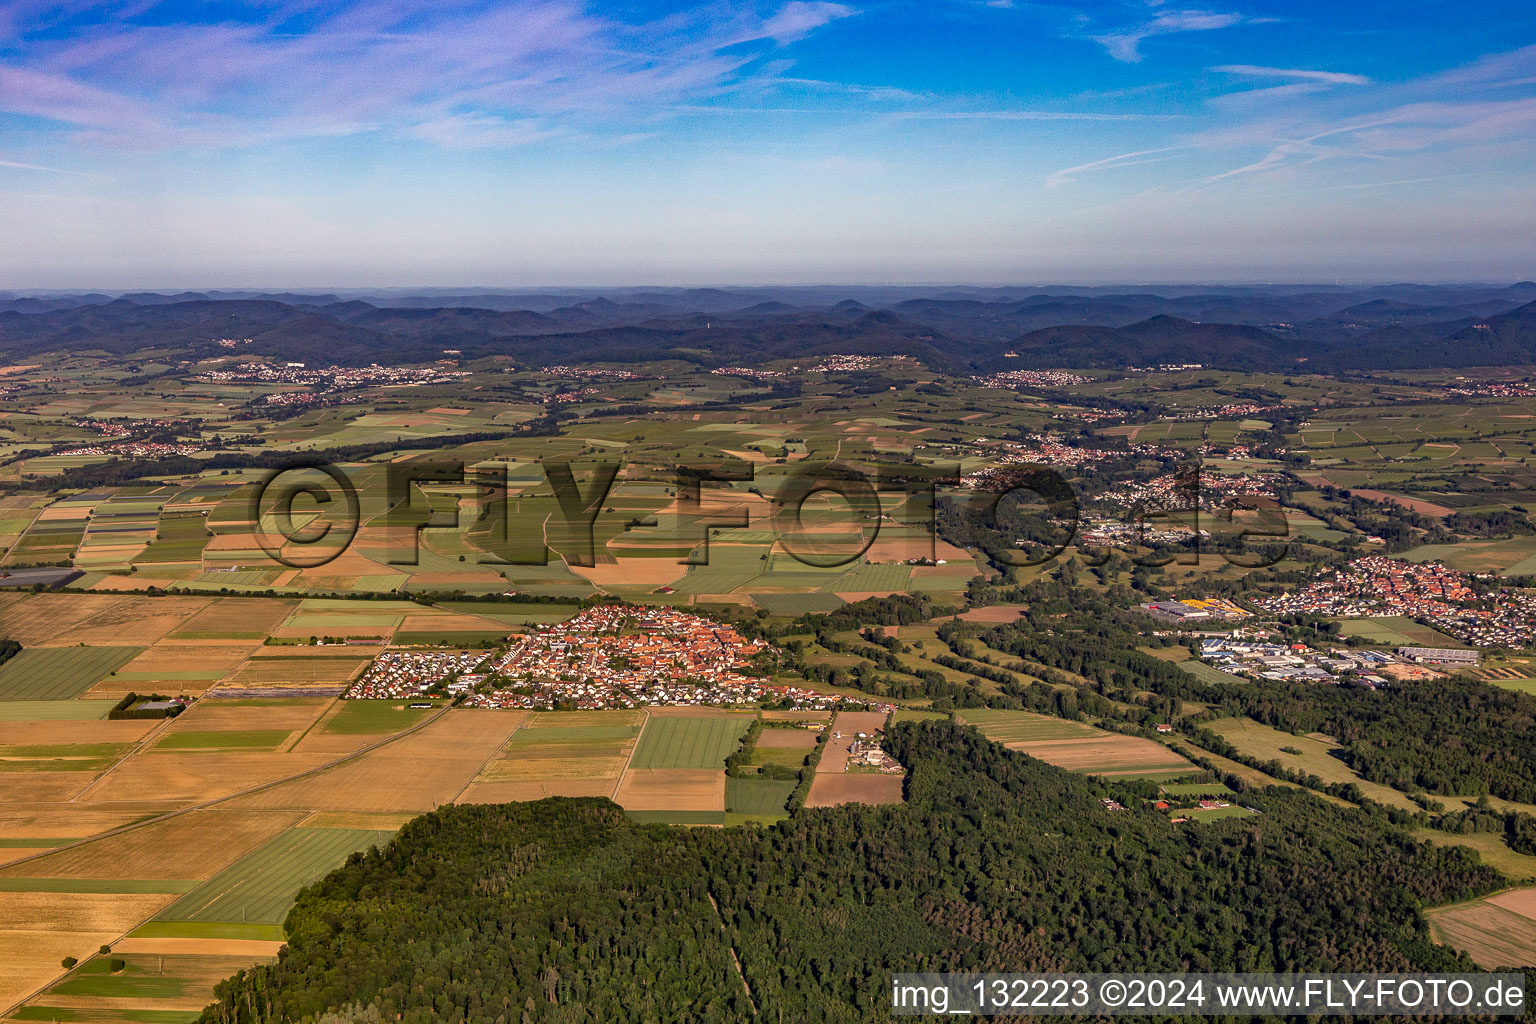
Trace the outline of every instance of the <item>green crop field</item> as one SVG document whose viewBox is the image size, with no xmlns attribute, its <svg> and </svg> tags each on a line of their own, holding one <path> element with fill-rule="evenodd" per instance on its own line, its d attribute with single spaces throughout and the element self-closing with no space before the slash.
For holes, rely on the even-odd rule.
<svg viewBox="0 0 1536 1024">
<path fill-rule="evenodd" d="M 129 934 L 132 938 L 181 938 L 283 941 L 286 937 L 281 924 L 244 924 L 235 922 L 173 921 L 156 918 L 145 923 Z"/>
<path fill-rule="evenodd" d="M 601 773 L 622 768 L 626 755 L 642 729 L 639 714 L 629 711 L 595 711 L 591 712 L 536 712 L 513 734 L 502 750 L 501 757 L 508 762 L 532 762 L 547 766 L 541 769 L 559 777 L 569 777 L 595 770 Z"/>
<path fill-rule="evenodd" d="M 143 551 L 132 560 L 137 563 L 158 563 L 188 561 L 199 561 L 203 551 L 212 536 L 207 529 L 203 515 L 199 513 L 168 513 L 160 516 L 155 537 Z"/>
<path fill-rule="evenodd" d="M 753 749 L 749 763 L 759 766 L 773 764 L 794 768 L 802 767 L 811 751 L 807 749 L 777 748 L 759 748 Z"/>
<path fill-rule="evenodd" d="M 0 701 L 68 700 L 79 695 L 140 653 L 144 649 L 135 647 L 70 647 L 66 648 L 27 648 L 0 666 Z"/>
<path fill-rule="evenodd" d="M 230 730 L 226 731 L 174 731 L 169 733 L 156 745 L 157 749 L 254 749 L 276 747 L 291 735 L 291 730 Z"/>
<path fill-rule="evenodd" d="M 750 815 L 771 815 L 783 813 L 789 797 L 798 784 L 793 780 L 776 780 L 727 777 L 725 804 L 727 813 Z"/>
<path fill-rule="evenodd" d="M 1332 753 L 1340 748 L 1337 744 L 1324 739 L 1290 734 L 1244 718 L 1227 718 L 1208 721 L 1205 726 L 1225 739 L 1242 753 L 1266 762 L 1276 760 L 1288 768 L 1315 775 L 1325 783 L 1355 783 L 1365 795 L 1386 805 L 1410 811 L 1417 809 L 1417 805 L 1400 792 L 1389 787 L 1367 781 Z M 1289 753 L 1285 748 L 1300 750 L 1300 754 Z"/>
<path fill-rule="evenodd" d="M 1356 636 L 1373 643 L 1391 646 L 1425 646 L 1441 648 L 1464 648 L 1464 644 L 1432 628 L 1405 617 L 1394 616 L 1376 618 L 1345 620 L 1340 622 L 1340 633 L 1344 636 Z"/>
<path fill-rule="evenodd" d="M 1189 660 L 1178 663 L 1181 669 L 1201 682 L 1221 684 L 1241 684 L 1245 682 L 1243 678 L 1226 672 L 1200 661 L 1194 660 Z"/>
<path fill-rule="evenodd" d="M 627 818 L 641 824 L 682 825 L 724 825 L 728 821 L 725 812 L 715 811 L 662 810 L 626 811 Z"/>
<path fill-rule="evenodd" d="M 110 970 L 110 957 L 98 956 L 77 967 L 62 981 L 49 989 L 48 996 L 85 996 L 111 998 L 171 998 L 183 993 L 180 979 L 155 975 L 138 964 L 115 973 Z"/>
<path fill-rule="evenodd" d="M 1055 739 L 1076 739 L 1094 735 L 1098 732 L 1091 726 L 1031 712 L 982 709 L 964 709 L 957 716 L 962 723 L 976 726 L 987 738 L 1000 743 L 1025 742 Z"/>
<path fill-rule="evenodd" d="M 300 890 L 343 863 L 352 852 L 389 841 L 394 832 L 371 830 L 314 828 L 293 828 L 279 835 L 170 905 L 156 917 L 159 921 L 236 922 L 247 924 L 281 924 Z"/>
<path fill-rule="evenodd" d="M 919 709 L 899 708 L 893 713 L 892 719 L 893 723 L 908 722 L 920 722 L 945 720 L 951 717 L 947 712 L 929 711 Z"/>
<path fill-rule="evenodd" d="M 101 720 L 117 702 L 110 700 L 0 700 L 0 722 L 69 721 L 82 721 Z"/>
<path fill-rule="evenodd" d="M 832 593 L 784 593 L 782 594 L 750 594 L 752 600 L 773 615 L 792 617 L 810 613 L 820 613 L 831 612 L 844 605 L 843 599 Z"/>
<path fill-rule="evenodd" d="M 1252 816 L 1253 812 L 1236 805 L 1232 805 L 1224 808 L 1214 808 L 1208 809 L 1198 808 L 1182 812 L 1183 815 L 1198 821 L 1206 822 L 1215 821 L 1231 818 Z"/>
<path fill-rule="evenodd" d="M 694 769 L 723 768 L 725 758 L 738 749 L 741 738 L 754 719 L 746 714 L 721 717 L 650 716 L 646 721 L 633 755 L 632 767 L 644 769 L 671 768 Z"/>
<path fill-rule="evenodd" d="M 408 728 L 430 712 L 425 709 L 411 709 L 406 705 L 423 701 L 387 700 L 346 700 L 338 712 L 325 722 L 322 732 L 353 735 L 362 734 L 389 734 Z"/>
</svg>

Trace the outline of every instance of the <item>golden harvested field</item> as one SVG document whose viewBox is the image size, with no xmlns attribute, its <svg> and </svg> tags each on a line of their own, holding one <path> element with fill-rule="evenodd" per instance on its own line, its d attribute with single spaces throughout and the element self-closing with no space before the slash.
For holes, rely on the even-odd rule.
<svg viewBox="0 0 1536 1024">
<path fill-rule="evenodd" d="M 72 798 L 92 782 L 94 776 L 89 772 L 66 771 L 62 772 L 40 772 L 10 773 L 5 780 L 3 799 L 6 805 L 22 807 L 68 800 Z"/>
<path fill-rule="evenodd" d="M 883 732 L 887 715 L 883 712 L 844 712 L 837 712 L 833 725 L 835 731 L 841 731 L 846 736 L 852 733 L 862 732 L 872 734 Z"/>
<path fill-rule="evenodd" d="M 603 563 L 590 567 L 572 566 L 572 571 L 598 586 L 624 585 L 657 587 L 673 583 L 684 575 L 688 567 L 679 563 L 675 558 L 655 557 L 639 557 L 633 558 L 619 557 L 612 563 Z"/>
<path fill-rule="evenodd" d="M 376 560 L 359 553 L 368 547 L 355 541 L 345 553 L 322 566 L 301 570 L 292 585 L 308 587 L 312 589 L 323 589 L 315 581 L 337 576 L 350 576 L 357 577 L 398 574 L 402 567 L 389 565 L 383 560 Z M 396 544 L 392 547 L 377 549 L 385 557 L 400 550 L 400 545 Z"/>
<path fill-rule="evenodd" d="M 723 771 L 712 769 L 630 769 L 624 776 L 613 800 L 628 810 L 725 810 L 725 776 Z"/>
<path fill-rule="evenodd" d="M 286 686 L 310 686 L 321 684 L 343 687 L 364 669 L 371 659 L 367 656 L 346 656 L 318 657 L 297 655 L 290 657 L 253 657 L 223 682 L 231 687 L 280 689 Z"/>
<path fill-rule="evenodd" d="M 1010 749 L 1019 750 L 1046 762 L 1068 770 L 1110 777 L 1154 773 L 1188 772 L 1196 770 L 1193 765 L 1161 744 L 1145 738 L 1106 733 L 1100 736 L 1077 739 L 1038 740 L 1006 744 Z"/>
<path fill-rule="evenodd" d="M 195 731 L 296 730 L 308 728 L 333 702 L 326 698 L 298 698 L 280 701 L 210 699 L 197 702 L 189 710 L 178 716 L 166 731 L 167 736 L 180 732 Z"/>
<path fill-rule="evenodd" d="M 6 609 L 6 634 L 27 647 L 64 647 L 83 643 L 92 646 L 150 646 L 211 602 L 207 597 L 149 597 L 140 595 L 36 593 Z"/>
<path fill-rule="evenodd" d="M 563 785 L 570 781 L 600 782 L 606 787 L 598 791 L 604 795 L 612 792 L 629 758 L 644 718 L 644 712 L 619 710 L 578 712 L 535 712 L 527 716 L 526 721 L 476 779 L 477 784 Z M 586 787 L 579 792 L 560 792 L 547 795 L 592 795 Z M 478 790 L 476 799 L 484 802 Z"/>
<path fill-rule="evenodd" d="M 113 575 L 103 576 L 88 588 L 92 591 L 109 593 L 116 592 L 140 592 L 149 587 L 168 587 L 177 582 L 174 578 L 136 572 L 133 576 L 119 576 Z"/>
<path fill-rule="evenodd" d="M 0 839 L 88 837 L 126 824 L 157 812 L 156 806 L 127 804 L 107 807 L 73 804 L 15 804 L 7 795 L 5 801 L 0 803 Z"/>
<path fill-rule="evenodd" d="M 1435 939 L 1464 952 L 1480 966 L 1488 969 L 1511 966 L 1522 967 L 1536 965 L 1536 919 L 1529 915 L 1534 890 L 1516 890 L 1493 897 L 1425 911 Z"/>
<path fill-rule="evenodd" d="M 7 893 L 3 894 L 5 913 L 0 915 L 0 1008 L 8 1007 L 63 973 L 60 962 L 65 955 L 82 959 L 94 953 L 101 944 L 112 942 L 140 921 L 152 915 L 177 898 L 171 894 Z"/>
<path fill-rule="evenodd" d="M 198 640 L 181 640 L 171 637 L 162 640 L 134 658 L 119 669 L 116 677 L 109 677 L 98 684 L 89 696 L 103 696 L 108 687 L 120 693 L 136 688 L 141 691 L 158 683 L 163 687 L 179 688 L 178 692 L 200 690 L 231 672 L 244 660 L 261 649 L 259 643 L 251 641 L 241 642 Z M 185 678 L 195 673 L 199 678 Z M 157 675 L 162 679 L 145 679 Z"/>
<path fill-rule="evenodd" d="M 29 745 L 123 743 L 136 741 L 160 723 L 153 720 L 88 720 L 73 721 L 0 722 L 0 746 Z M 4 792 L 0 790 L 0 803 L 10 803 Z"/>
<path fill-rule="evenodd" d="M 813 780 L 805 803 L 806 807 L 823 807 L 846 803 L 859 803 L 872 805 L 901 803 L 903 799 L 903 776 L 866 773 L 825 773 L 818 771 Z"/>
<path fill-rule="evenodd" d="M 828 722 L 831 717 L 831 712 L 810 710 L 765 710 L 760 713 L 760 717 L 766 721 L 805 721 Z"/>
<path fill-rule="evenodd" d="M 126 954 L 177 955 L 196 955 L 208 957 L 238 957 L 248 963 L 267 957 L 275 957 L 286 942 L 265 940 L 176 937 L 127 937 L 114 944 L 114 952 Z"/>
<path fill-rule="evenodd" d="M 1536 888 L 1510 890 L 1488 898 L 1486 902 L 1499 906 L 1528 918 L 1536 922 Z"/>
<path fill-rule="evenodd" d="M 815 730 L 796 728 L 769 728 L 761 731 L 755 745 L 757 748 L 776 749 L 810 750 L 816 746 L 819 733 Z"/>
<path fill-rule="evenodd" d="M 284 599 L 221 598 L 210 606 L 188 617 L 175 632 L 178 636 L 230 633 L 264 635 L 288 617 L 297 605 L 296 601 Z"/>
<path fill-rule="evenodd" d="M 86 878 L 101 879 L 206 879 L 303 817 L 294 811 L 209 809 L 192 811 L 63 850 L 29 862 L 0 869 L 0 877 Z"/>
<path fill-rule="evenodd" d="M 88 796 L 90 802 L 107 803 L 123 800 L 173 800 L 183 805 L 192 804 L 227 796 L 263 783 L 283 779 L 326 764 L 335 759 L 334 755 L 285 753 L 268 750 L 174 750 L 150 749 L 127 758 L 104 777 Z"/>
<path fill-rule="evenodd" d="M 439 613 L 440 614 L 406 615 L 399 629 L 400 632 L 475 633 L 499 629 L 511 633 L 504 623 L 469 614 Z"/>
<path fill-rule="evenodd" d="M 479 773 L 486 760 L 493 756 L 526 716 L 524 712 L 457 709 L 445 712 L 420 729 L 335 767 L 234 800 L 230 806 L 354 811 L 425 812 L 453 801 Z"/>
<path fill-rule="evenodd" d="M 101 970 L 99 963 L 78 970 L 62 984 L 28 1002 L 33 1015 L 53 1010 L 76 1011 L 93 1020 L 100 1014 L 120 1013 L 125 1020 L 153 1018 L 169 1013 L 175 1015 L 198 1011 L 211 1001 L 215 985 L 236 972 L 273 957 L 276 951 L 252 955 L 221 954 L 205 948 L 193 952 L 139 951 L 122 947 L 143 940 L 127 940 L 114 946 L 113 955 L 125 961 L 122 985 L 114 988 L 103 974 L 83 975 L 81 970 Z M 97 990 L 88 994 L 67 995 L 57 990 L 80 978 L 89 978 L 88 986 Z M 136 993 L 144 982 L 154 986 L 148 990 L 158 994 L 106 995 L 102 992 Z"/>
</svg>

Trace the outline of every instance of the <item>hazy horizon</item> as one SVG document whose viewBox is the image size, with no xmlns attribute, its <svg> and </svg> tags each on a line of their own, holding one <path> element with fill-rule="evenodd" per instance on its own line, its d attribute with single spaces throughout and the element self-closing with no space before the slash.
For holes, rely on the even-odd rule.
<svg viewBox="0 0 1536 1024">
<path fill-rule="evenodd" d="M 209 285 L 110 285 L 67 287 L 26 287 L 0 283 L 0 293 L 23 297 L 154 294 L 168 296 L 186 293 L 332 295 L 466 295 L 557 294 L 562 292 L 623 293 L 648 291 L 669 292 L 694 290 L 749 291 L 808 289 L 954 289 L 986 291 L 1064 289 L 1100 290 L 1125 288 L 1196 289 L 1251 288 L 1364 290 L 1378 288 L 1507 288 L 1536 282 L 1536 275 L 1503 279 L 1406 279 L 1322 280 L 1294 279 L 1252 280 L 1182 279 L 1175 280 L 1017 281 L 944 280 L 911 282 L 856 279 L 845 281 L 722 282 L 718 281 L 651 283 L 537 283 L 500 285 L 460 284 L 319 285 L 315 284 Z"/>
<path fill-rule="evenodd" d="M 377 287 L 377 281 L 476 280 L 516 288 L 745 280 L 768 284 L 898 281 L 1519 280 L 1536 268 L 1536 9 L 1502 0 L 1468 11 L 1458 4 L 1131 0 L 1071 4 L 952 0 L 923 4 L 764 0 L 736 5 L 477 0 L 445 7 L 367 0 L 320 6 L 298 0 L 57 3 L 17 0 L 0 11 L 0 215 L 8 223 L 0 271 L 7 289 L 145 288 L 164 281 L 330 282 L 329 288 Z"/>
</svg>

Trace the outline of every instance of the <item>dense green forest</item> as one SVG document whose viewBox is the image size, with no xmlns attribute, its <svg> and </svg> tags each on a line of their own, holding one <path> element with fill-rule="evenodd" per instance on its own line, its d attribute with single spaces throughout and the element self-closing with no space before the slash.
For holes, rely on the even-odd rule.
<svg viewBox="0 0 1536 1024">
<path fill-rule="evenodd" d="M 530 804 L 448 807 L 412 822 L 389 847 L 361 855 L 303 893 L 288 920 L 289 948 L 276 964 L 256 968 L 222 984 L 204 1022 L 297 1021 L 340 1010 L 337 1020 L 630 1022 L 767 1020 L 885 1021 L 888 977 L 895 970 L 1227 969 L 1356 971 L 1473 968 L 1456 953 L 1431 942 L 1419 907 L 1471 897 L 1500 885 L 1500 877 L 1463 849 L 1420 845 L 1378 816 L 1333 806 L 1300 791 L 1275 788 L 1243 795 L 1259 817 L 1180 827 L 1141 807 L 1128 790 L 1072 774 L 991 743 L 950 722 L 894 725 L 886 745 L 911 771 L 904 807 L 809 809 L 772 828 L 686 829 L 634 824 L 603 799 L 553 799 Z M 1099 799 L 1118 794 L 1132 809 L 1107 811 Z"/>
</svg>

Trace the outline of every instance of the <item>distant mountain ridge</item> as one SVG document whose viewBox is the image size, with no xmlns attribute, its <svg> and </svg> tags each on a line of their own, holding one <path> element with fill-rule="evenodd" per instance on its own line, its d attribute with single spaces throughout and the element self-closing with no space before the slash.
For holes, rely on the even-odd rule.
<svg viewBox="0 0 1536 1024">
<path fill-rule="evenodd" d="M 709 366 L 849 354 L 905 354 L 954 372 L 990 372 L 1012 368 L 1120 368 L 1168 363 L 1198 363 L 1215 369 L 1348 371 L 1536 364 L 1536 282 L 1508 285 L 1393 285 L 1356 289 L 1321 286 L 1122 288 L 961 288 L 833 287 L 646 289 L 512 293 L 441 290 L 400 293 L 190 291 L 177 293 L 0 295 L 0 358 L 12 362 L 58 350 L 93 348 L 124 355 L 147 348 L 181 350 L 191 359 L 216 354 L 215 338 L 252 338 L 249 354 L 338 364 L 433 361 L 455 348 L 465 360 L 502 355 L 521 365 L 678 359 Z"/>
</svg>

